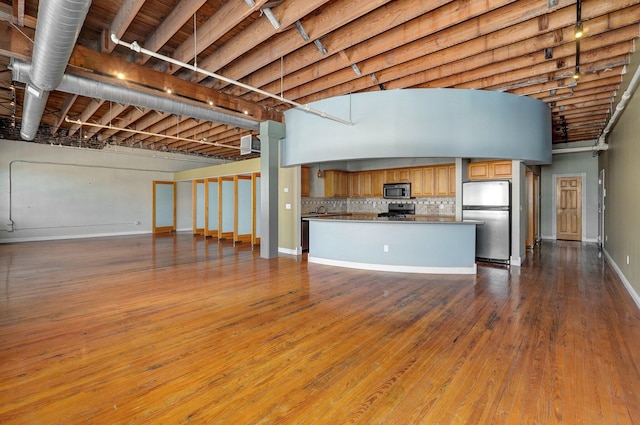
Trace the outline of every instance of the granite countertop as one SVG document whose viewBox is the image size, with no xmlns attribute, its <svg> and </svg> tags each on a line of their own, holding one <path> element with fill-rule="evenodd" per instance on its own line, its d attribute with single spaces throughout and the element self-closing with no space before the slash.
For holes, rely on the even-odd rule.
<svg viewBox="0 0 640 425">
<path fill-rule="evenodd" d="M 321 214 L 317 215 L 301 216 L 305 220 L 325 220 L 351 222 L 370 222 L 393 223 L 420 223 L 443 224 L 484 224 L 484 221 L 470 220 L 457 221 L 454 217 L 428 216 L 410 216 L 405 218 L 387 217 L 380 217 L 368 215 L 348 214 L 349 215 L 339 214 Z"/>
</svg>

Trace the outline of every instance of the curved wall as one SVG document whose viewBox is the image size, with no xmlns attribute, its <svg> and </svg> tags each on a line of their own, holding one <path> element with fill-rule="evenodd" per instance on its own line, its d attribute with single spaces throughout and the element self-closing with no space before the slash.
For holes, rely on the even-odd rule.
<svg viewBox="0 0 640 425">
<path fill-rule="evenodd" d="M 544 102 L 532 98 L 491 91 L 452 89 L 402 89 L 353 94 L 323 100 L 309 104 L 313 108 L 353 122 L 352 127 L 308 113 L 299 108 L 286 111 L 286 139 L 282 141 L 281 164 L 286 166 L 329 161 L 380 158 L 432 157 L 510 159 L 522 160 L 529 163 L 551 163 L 551 111 Z"/>
</svg>

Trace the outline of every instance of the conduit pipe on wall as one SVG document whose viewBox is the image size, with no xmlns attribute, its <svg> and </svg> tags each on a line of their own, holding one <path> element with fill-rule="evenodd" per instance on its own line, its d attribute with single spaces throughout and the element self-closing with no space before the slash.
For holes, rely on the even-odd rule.
<svg viewBox="0 0 640 425">
<path fill-rule="evenodd" d="M 303 110 L 309 113 L 347 125 L 354 125 L 351 121 L 339 118 L 322 111 L 312 108 L 308 105 L 304 105 L 292 100 L 265 91 L 260 89 L 195 66 L 152 51 L 141 47 L 137 42 L 127 43 L 121 40 L 113 33 L 110 38 L 115 44 L 124 46 L 138 53 L 142 53 L 164 61 L 208 76 L 271 98 L 287 103 Z"/>
<path fill-rule="evenodd" d="M 251 130 L 259 130 L 260 123 L 244 116 L 219 111 L 207 106 L 201 106 L 196 104 L 159 96 L 151 93 L 70 74 L 64 74 L 60 84 L 56 88 L 57 90 L 86 97 L 101 99 L 118 103 L 180 115 L 220 123 Z M 9 67 L 13 72 L 13 80 L 25 83 L 29 82 L 33 67 L 30 63 L 12 59 Z"/>
<path fill-rule="evenodd" d="M 91 0 L 47 0 L 39 2 L 38 13 L 32 59 L 33 67 L 28 81 L 24 81 L 27 85 L 25 92 L 21 133 L 21 137 L 26 140 L 33 140 L 40 124 L 50 91 L 55 90 L 62 80 L 69 59 L 91 4 Z"/>
<path fill-rule="evenodd" d="M 640 66 L 638 66 L 631 80 L 629 85 L 621 97 L 619 104 L 616 107 L 614 112 L 610 118 L 602 133 L 599 138 L 597 146 L 601 146 L 605 145 L 607 135 L 611 130 L 617 121 L 620 115 L 623 111 L 628 101 L 634 93 L 638 86 L 640 82 Z"/>
<path fill-rule="evenodd" d="M 597 143 L 596 145 L 590 146 L 570 148 L 553 149 L 552 152 L 553 155 L 558 154 L 574 153 L 585 152 L 597 152 L 601 151 L 608 150 L 608 144 L 603 144 Z"/>
</svg>

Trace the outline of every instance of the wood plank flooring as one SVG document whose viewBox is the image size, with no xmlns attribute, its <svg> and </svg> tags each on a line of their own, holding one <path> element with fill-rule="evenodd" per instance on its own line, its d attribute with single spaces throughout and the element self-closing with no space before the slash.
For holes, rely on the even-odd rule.
<svg viewBox="0 0 640 425">
<path fill-rule="evenodd" d="M 615 275 L 599 255 L 596 245 L 573 242 L 544 242 L 521 269 L 480 265 L 477 276 L 433 276 L 361 271 L 309 264 L 302 258 L 286 256 L 271 260 L 260 259 L 258 250 L 181 234 L 155 237 L 151 235 L 0 245 L 0 274 L 4 281 L 0 295 L 0 424 L 580 424 L 640 424 L 640 312 Z"/>
</svg>

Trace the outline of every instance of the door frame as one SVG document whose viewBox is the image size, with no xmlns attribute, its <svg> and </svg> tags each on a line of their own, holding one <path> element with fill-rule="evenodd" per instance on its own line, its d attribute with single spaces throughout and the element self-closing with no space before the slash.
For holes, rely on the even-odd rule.
<svg viewBox="0 0 640 425">
<path fill-rule="evenodd" d="M 606 201 L 606 189 L 605 170 L 604 168 L 599 171 L 599 177 L 598 182 L 599 186 L 598 195 L 598 211 L 599 215 L 598 218 L 599 222 L 598 233 L 598 242 L 600 247 L 604 249 L 605 243 L 605 223 Z"/>
<path fill-rule="evenodd" d="M 587 223 L 586 214 L 586 173 L 567 173 L 563 174 L 552 174 L 552 230 L 553 238 L 557 239 L 557 188 L 557 178 L 574 177 L 581 177 L 581 187 L 582 195 L 581 199 L 582 221 L 581 225 L 582 229 L 582 241 L 586 241 L 586 228 L 587 230 L 586 221 Z"/>
</svg>

